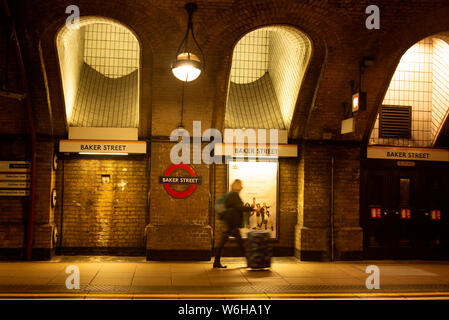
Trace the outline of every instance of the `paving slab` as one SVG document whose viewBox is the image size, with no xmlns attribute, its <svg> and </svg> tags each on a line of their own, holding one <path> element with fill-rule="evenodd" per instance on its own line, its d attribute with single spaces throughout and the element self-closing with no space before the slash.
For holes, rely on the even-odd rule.
<svg viewBox="0 0 449 320">
<path fill-rule="evenodd" d="M 233 299 L 320 299 L 437 299 L 449 297 L 449 261 L 365 261 L 343 262 L 303 262 L 293 258 L 273 258 L 272 267 L 268 270 L 261 271 L 247 268 L 243 258 L 223 258 L 222 263 L 228 265 L 228 269 L 212 269 L 212 262 L 165 262 L 145 261 L 145 257 L 69 257 L 59 256 L 49 262 L 0 262 L 0 299 L 16 294 L 35 297 L 53 298 L 59 294 L 61 298 L 88 299 L 154 299 L 158 297 L 162 299 L 208 299 L 212 298 Z M 80 290 L 70 290 L 65 287 L 65 282 L 69 274 L 64 272 L 69 264 L 80 267 Z M 380 290 L 368 290 L 365 285 L 368 275 L 365 268 L 370 265 L 377 265 L 380 271 Z"/>
</svg>

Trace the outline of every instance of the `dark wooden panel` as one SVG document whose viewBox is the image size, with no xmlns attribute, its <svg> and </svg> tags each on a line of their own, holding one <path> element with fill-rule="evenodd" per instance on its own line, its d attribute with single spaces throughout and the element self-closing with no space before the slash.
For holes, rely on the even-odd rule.
<svg viewBox="0 0 449 320">
<path fill-rule="evenodd" d="M 27 116 L 26 109 L 23 103 L 11 98 L 1 97 L 0 95 L 0 134 L 22 134 L 28 132 L 28 120 Z"/>
</svg>

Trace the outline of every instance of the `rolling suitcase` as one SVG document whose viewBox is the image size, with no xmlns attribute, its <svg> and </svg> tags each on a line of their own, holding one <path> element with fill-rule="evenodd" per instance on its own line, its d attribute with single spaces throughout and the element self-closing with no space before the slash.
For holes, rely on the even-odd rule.
<svg viewBox="0 0 449 320">
<path fill-rule="evenodd" d="M 269 242 L 270 236 L 270 232 L 266 231 L 252 231 L 248 233 L 247 250 L 247 264 L 249 268 L 258 269 L 263 269 L 271 267 L 271 262 L 272 250 L 271 246 Z"/>
</svg>

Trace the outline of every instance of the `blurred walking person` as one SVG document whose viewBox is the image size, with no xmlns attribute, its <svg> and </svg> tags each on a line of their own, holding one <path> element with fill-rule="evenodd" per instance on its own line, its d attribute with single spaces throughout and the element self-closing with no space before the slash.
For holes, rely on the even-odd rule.
<svg viewBox="0 0 449 320">
<path fill-rule="evenodd" d="M 246 254 L 239 228 L 241 228 L 243 224 L 243 212 L 250 212 L 254 210 L 252 207 L 245 207 L 239 195 L 240 192 L 243 188 L 242 181 L 236 178 L 231 185 L 231 191 L 226 198 L 225 203 L 226 208 L 228 209 L 224 218 L 225 225 L 225 229 L 223 232 L 222 237 L 216 250 L 215 259 L 213 265 L 214 268 L 226 268 L 226 266 L 223 266 L 220 261 L 222 252 L 224 247 L 230 236 L 235 237 L 244 256 L 246 257 Z"/>
</svg>

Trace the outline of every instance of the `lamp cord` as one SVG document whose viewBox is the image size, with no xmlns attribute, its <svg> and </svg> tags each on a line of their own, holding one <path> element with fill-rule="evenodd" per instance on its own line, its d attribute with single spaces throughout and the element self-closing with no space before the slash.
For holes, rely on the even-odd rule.
<svg viewBox="0 0 449 320">
<path fill-rule="evenodd" d="M 176 59 L 178 55 L 179 54 L 182 47 L 184 44 L 184 52 L 188 51 L 187 50 L 188 38 L 189 32 L 191 29 L 191 15 L 189 12 L 189 18 L 187 29 L 185 35 L 178 48 L 176 54 Z"/>
<path fill-rule="evenodd" d="M 204 54 L 196 39 L 194 35 L 193 28 L 193 24 L 192 22 L 190 28 L 191 30 L 192 38 L 194 41 L 194 42 L 199 50 L 201 54 L 201 56 L 203 68 L 205 71 L 205 61 Z"/>
<path fill-rule="evenodd" d="M 188 23 L 186 32 L 184 37 L 180 44 L 176 53 L 176 60 L 180 52 L 180 51 L 183 45 L 184 45 L 184 52 L 188 53 L 188 57 L 187 55 L 188 60 L 190 60 L 190 54 L 188 51 L 188 39 L 189 31 L 191 32 L 192 38 L 194 42 L 194 43 L 199 50 L 201 55 L 202 65 L 203 63 L 203 69 L 205 69 L 205 61 L 204 54 L 195 37 L 193 29 L 193 22 L 192 20 L 193 14 L 196 9 L 196 4 L 193 8 L 189 8 L 189 4 L 188 3 L 185 7 L 188 13 Z"/>
<path fill-rule="evenodd" d="M 181 122 L 180 127 L 183 127 L 183 118 L 184 102 L 184 94 L 185 82 L 183 82 L 182 85 L 182 92 L 181 109 Z"/>
</svg>

